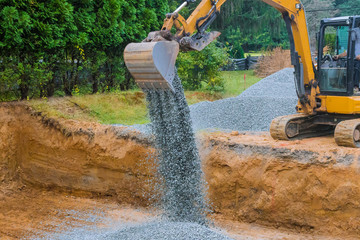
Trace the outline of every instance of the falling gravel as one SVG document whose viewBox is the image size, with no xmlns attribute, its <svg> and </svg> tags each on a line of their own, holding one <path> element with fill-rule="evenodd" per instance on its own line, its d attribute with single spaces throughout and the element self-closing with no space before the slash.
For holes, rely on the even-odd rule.
<svg viewBox="0 0 360 240">
<path fill-rule="evenodd" d="M 180 79 L 176 76 L 173 82 L 175 92 L 168 90 L 164 91 L 154 90 L 150 90 L 146 91 L 150 119 L 157 149 L 158 172 L 162 181 L 161 190 L 161 206 L 167 219 L 171 221 L 192 222 L 202 224 L 206 224 L 206 216 L 209 211 L 205 193 L 205 183 L 201 166 L 199 155 L 195 141 L 189 107 L 186 101 Z"/>
</svg>

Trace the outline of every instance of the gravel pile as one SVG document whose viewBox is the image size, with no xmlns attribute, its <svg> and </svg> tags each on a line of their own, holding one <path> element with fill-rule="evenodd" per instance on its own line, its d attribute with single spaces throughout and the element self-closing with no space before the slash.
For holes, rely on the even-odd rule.
<svg viewBox="0 0 360 240">
<path fill-rule="evenodd" d="M 201 162 L 195 140 L 189 108 L 185 98 L 183 89 L 179 78 L 175 77 L 173 83 L 175 94 L 171 90 L 165 91 L 150 90 L 146 91 L 146 95 L 151 122 L 151 126 L 155 137 L 156 148 L 158 152 L 156 158 L 158 163 L 158 167 L 157 171 L 163 183 L 159 188 L 161 195 L 161 207 L 164 211 L 166 218 L 171 221 L 194 222 L 202 224 L 206 224 L 206 216 L 209 210 L 205 194 L 205 186 L 206 186 L 201 167 Z"/>
<path fill-rule="evenodd" d="M 91 227 L 85 226 L 81 227 L 77 227 L 67 230 L 62 229 L 62 231 L 55 233 L 47 233 L 40 237 L 30 238 L 40 240 L 46 239 L 57 240 L 132 240 L 230 240 L 232 239 L 226 236 L 226 232 L 216 229 L 211 229 L 201 224 L 185 222 L 172 222 L 155 221 L 139 224 L 135 223 L 129 224 L 122 224 L 105 228 L 99 227 Z M 98 223 L 101 227 L 101 222 Z"/>
<path fill-rule="evenodd" d="M 190 106 L 194 130 L 207 129 L 222 129 L 242 131 L 268 131 L 272 120 L 279 116 L 292 114 L 296 113 L 295 108 L 297 102 L 297 98 L 294 81 L 293 69 L 289 68 L 280 71 L 260 81 L 249 88 L 237 97 L 220 100 L 213 102 L 203 102 Z"/>
<path fill-rule="evenodd" d="M 191 115 L 194 131 L 205 129 L 215 129 L 245 131 L 268 131 L 272 120 L 278 116 L 296 114 L 295 107 L 298 101 L 295 88 L 293 70 L 291 67 L 280 71 L 260 81 L 249 88 L 240 95 L 236 97 L 210 102 L 203 102 L 190 106 Z M 137 125 L 131 127 L 137 130 L 145 133 L 149 133 L 150 129 L 149 125 Z"/>
<path fill-rule="evenodd" d="M 147 240 L 230 240 L 232 239 L 216 231 L 199 224 L 194 223 L 174 222 L 155 222 L 142 225 L 126 228 L 116 233 L 111 234 L 106 236 L 104 239 L 113 240 L 111 239 L 132 240 L 136 239 Z"/>
</svg>

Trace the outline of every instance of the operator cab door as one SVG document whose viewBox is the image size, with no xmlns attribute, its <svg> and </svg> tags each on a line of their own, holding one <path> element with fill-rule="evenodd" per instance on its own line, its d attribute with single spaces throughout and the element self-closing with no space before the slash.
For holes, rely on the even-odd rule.
<svg viewBox="0 0 360 240">
<path fill-rule="evenodd" d="M 318 60 L 318 77 L 320 89 L 322 95 L 347 96 L 352 96 L 354 93 L 354 53 L 355 39 L 354 37 L 352 19 L 348 18 L 345 20 L 343 19 L 338 21 L 332 20 L 334 21 L 323 22 L 320 31 L 320 36 L 318 48 L 319 53 Z M 346 52 L 347 56 L 334 60 L 334 56 L 342 54 Z"/>
</svg>

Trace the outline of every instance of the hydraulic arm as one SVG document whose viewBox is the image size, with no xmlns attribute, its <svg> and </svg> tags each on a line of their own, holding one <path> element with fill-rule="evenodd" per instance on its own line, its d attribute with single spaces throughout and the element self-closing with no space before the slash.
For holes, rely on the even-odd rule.
<svg viewBox="0 0 360 240">
<path fill-rule="evenodd" d="M 180 11 L 195 0 L 188 0 L 172 13 L 167 14 L 162 29 L 158 31 L 150 33 L 148 37 L 141 43 L 131 43 L 126 47 L 124 55 L 125 63 L 135 79 L 138 85 L 143 89 L 172 89 L 172 82 L 175 72 L 175 63 L 179 50 L 186 51 L 196 50 L 200 51 L 217 38 L 221 34 L 218 32 L 205 32 L 220 12 L 221 7 L 227 0 L 202 0 L 186 21 L 180 14 Z M 261 0 L 280 11 L 286 24 L 290 42 L 292 64 L 295 68 L 295 80 L 297 93 L 299 98 L 298 111 L 309 114 L 313 113 L 316 106 L 316 102 L 315 98 L 319 90 L 314 74 L 314 66 L 312 61 L 307 27 L 304 8 L 300 0 Z M 175 31 L 174 35 L 172 32 L 173 28 Z"/>
</svg>

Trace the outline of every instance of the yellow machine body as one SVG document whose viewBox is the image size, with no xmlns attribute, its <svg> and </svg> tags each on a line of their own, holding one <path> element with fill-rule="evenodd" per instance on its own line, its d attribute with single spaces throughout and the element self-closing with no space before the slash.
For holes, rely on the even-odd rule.
<svg viewBox="0 0 360 240">
<path fill-rule="evenodd" d="M 316 98 L 322 99 L 322 106 L 316 111 L 320 112 L 338 114 L 360 114 L 360 96 L 329 96 L 321 95 Z"/>
</svg>

